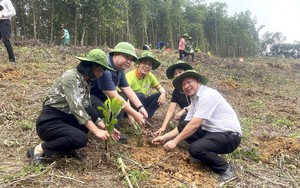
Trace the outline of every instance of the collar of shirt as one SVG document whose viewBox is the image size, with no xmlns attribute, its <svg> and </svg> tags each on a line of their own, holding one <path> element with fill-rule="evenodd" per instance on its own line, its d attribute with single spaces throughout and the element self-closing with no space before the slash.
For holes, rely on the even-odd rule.
<svg viewBox="0 0 300 188">
<path fill-rule="evenodd" d="M 139 73 L 138 68 L 136 68 L 135 73 L 138 79 L 142 79 L 146 77 L 148 75 L 143 75 Z"/>
<path fill-rule="evenodd" d="M 190 97 L 190 99 L 194 101 L 199 98 L 204 91 L 205 91 L 206 87 L 205 85 L 201 84 L 201 85 L 198 91 L 195 96 Z"/>
</svg>

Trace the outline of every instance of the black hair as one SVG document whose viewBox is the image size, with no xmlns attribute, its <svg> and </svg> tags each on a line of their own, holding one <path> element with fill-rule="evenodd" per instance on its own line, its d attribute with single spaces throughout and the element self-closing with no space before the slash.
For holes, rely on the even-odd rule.
<svg viewBox="0 0 300 188">
<path fill-rule="evenodd" d="M 78 72 L 85 75 L 89 77 L 90 80 L 96 80 L 96 76 L 94 74 L 92 68 L 94 63 L 96 65 L 95 63 L 87 61 L 81 61 L 77 66 L 76 68 Z"/>
</svg>

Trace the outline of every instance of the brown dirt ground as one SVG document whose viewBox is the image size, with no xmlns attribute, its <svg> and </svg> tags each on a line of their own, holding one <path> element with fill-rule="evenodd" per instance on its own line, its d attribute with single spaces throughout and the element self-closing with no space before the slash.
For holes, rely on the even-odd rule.
<svg viewBox="0 0 300 188">
<path fill-rule="evenodd" d="M 203 164 L 190 163 L 188 159 L 187 146 L 184 142 L 173 151 L 164 151 L 161 146 L 153 146 L 148 142 L 153 138 L 152 133 L 160 127 L 167 109 L 167 105 L 161 107 L 150 122 L 153 126 L 143 128 L 143 147 L 137 147 L 137 137 L 126 119 L 123 122 L 124 127 L 122 131 L 130 135 L 129 144 L 125 145 L 116 143 L 112 144 L 113 158 L 110 162 L 104 162 L 101 157 L 104 151 L 102 142 L 98 141 L 94 136 L 90 134 L 90 141 L 87 147 L 81 150 L 88 156 L 84 161 L 78 161 L 74 159 L 62 158 L 51 159 L 48 166 L 41 169 L 28 166 L 28 161 L 25 154 L 29 147 L 41 142 L 36 135 L 34 123 L 41 109 L 41 105 L 47 91 L 52 85 L 55 79 L 61 75 L 67 69 L 75 67 L 78 62 L 73 56 L 89 51 L 85 48 L 72 48 L 20 46 L 15 49 L 17 58 L 17 65 L 13 67 L 8 64 L 4 58 L 0 59 L 0 119 L 2 131 L 0 133 L 0 161 L 0 187 L 127 187 L 125 180 L 116 162 L 116 157 L 121 157 L 127 167 L 126 172 L 138 181 L 133 187 L 296 187 L 300 186 L 299 168 L 300 164 L 300 146 L 299 142 L 300 132 L 300 98 L 300 60 L 265 58 L 244 59 L 243 63 L 235 59 L 223 59 L 207 55 L 203 53 L 197 53 L 193 67 L 210 79 L 209 86 L 218 89 L 232 105 L 240 118 L 244 134 L 241 145 L 233 154 L 223 156 L 235 166 L 237 178 L 229 183 L 219 183 L 215 174 Z M 164 64 L 155 72 L 162 85 L 171 93 L 173 88 L 170 81 L 165 77 L 165 71 L 168 66 L 175 62 L 178 54 L 174 51 L 170 53 L 155 51 Z M 0 56 L 6 58 L 6 53 L 2 49 Z M 172 125 L 177 125 L 173 120 Z"/>
</svg>

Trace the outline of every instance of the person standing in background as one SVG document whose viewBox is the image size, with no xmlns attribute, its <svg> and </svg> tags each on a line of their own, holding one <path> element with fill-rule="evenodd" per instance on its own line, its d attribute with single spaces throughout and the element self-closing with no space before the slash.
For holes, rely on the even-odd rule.
<svg viewBox="0 0 300 188">
<path fill-rule="evenodd" d="M 62 38 L 61 36 L 62 42 L 62 44 L 60 45 L 65 46 L 69 45 L 70 41 L 70 36 L 69 32 L 64 26 L 63 24 L 61 27 L 61 29 L 63 33 Z"/>
<path fill-rule="evenodd" d="M 183 34 L 180 39 L 178 47 L 179 54 L 179 58 L 177 59 L 182 60 L 188 55 L 186 51 L 185 52 L 186 44 L 185 38 L 188 38 L 188 34 Z"/>
<path fill-rule="evenodd" d="M 10 42 L 11 30 L 11 18 L 16 15 L 16 12 L 14 7 L 11 1 L 9 0 L 4 0 L 0 1 L 0 40 L 1 38 L 6 48 L 8 54 L 9 62 L 11 65 L 15 65 L 15 58 L 12 46 Z"/>
</svg>

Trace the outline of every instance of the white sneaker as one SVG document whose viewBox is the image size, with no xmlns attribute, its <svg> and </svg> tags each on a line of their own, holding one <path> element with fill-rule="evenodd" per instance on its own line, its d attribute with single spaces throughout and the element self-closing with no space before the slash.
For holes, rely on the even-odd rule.
<svg viewBox="0 0 300 188">
<path fill-rule="evenodd" d="M 12 65 L 16 65 L 15 60 L 11 60 L 8 62 Z"/>
</svg>

